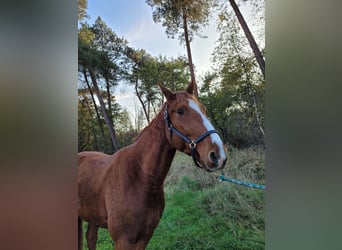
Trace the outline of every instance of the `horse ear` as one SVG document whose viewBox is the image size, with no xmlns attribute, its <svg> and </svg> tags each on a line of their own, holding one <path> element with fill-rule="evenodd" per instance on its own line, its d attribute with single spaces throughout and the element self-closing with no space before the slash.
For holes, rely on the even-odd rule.
<svg viewBox="0 0 342 250">
<path fill-rule="evenodd" d="M 159 83 L 159 86 L 164 95 L 168 101 L 171 100 L 175 99 L 176 95 L 175 93 L 174 93 L 163 85 L 164 84 Z"/>
<path fill-rule="evenodd" d="M 192 95 L 194 95 L 198 100 L 198 96 L 197 87 L 194 82 L 195 81 L 191 81 L 189 85 L 186 90 L 186 92 L 187 92 Z"/>
</svg>

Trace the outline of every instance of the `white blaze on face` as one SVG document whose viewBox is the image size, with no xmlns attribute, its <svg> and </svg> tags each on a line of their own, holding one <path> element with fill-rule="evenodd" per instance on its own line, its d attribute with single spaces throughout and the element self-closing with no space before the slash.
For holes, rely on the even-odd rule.
<svg viewBox="0 0 342 250">
<path fill-rule="evenodd" d="M 201 116 L 203 123 L 203 124 L 207 130 L 207 131 L 215 129 L 208 119 L 202 112 L 200 108 L 195 101 L 194 101 L 190 99 L 187 101 L 189 102 L 189 106 L 197 112 Z M 220 158 L 224 160 L 226 159 L 226 156 L 225 151 L 223 147 L 223 143 L 218 134 L 217 133 L 214 133 L 210 134 L 211 141 L 219 147 L 219 150 Z"/>
</svg>

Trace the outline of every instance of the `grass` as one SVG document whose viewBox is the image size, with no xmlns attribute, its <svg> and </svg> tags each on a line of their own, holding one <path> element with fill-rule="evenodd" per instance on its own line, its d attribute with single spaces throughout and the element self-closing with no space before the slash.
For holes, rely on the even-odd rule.
<svg viewBox="0 0 342 250">
<path fill-rule="evenodd" d="M 194 166 L 190 157 L 182 154 L 177 154 L 165 183 L 166 205 L 162 218 L 147 248 L 151 250 L 156 249 L 253 249 L 264 249 L 264 216 L 265 212 L 264 201 L 264 191 L 237 185 L 226 182 L 218 182 L 213 176 Z M 229 161 L 225 169 L 220 174 L 251 182 L 264 183 L 265 163 L 264 150 L 257 148 L 251 148 L 244 150 L 230 150 L 229 155 Z M 106 229 L 101 229 L 99 233 L 97 249 L 112 249 L 112 241 Z"/>
</svg>

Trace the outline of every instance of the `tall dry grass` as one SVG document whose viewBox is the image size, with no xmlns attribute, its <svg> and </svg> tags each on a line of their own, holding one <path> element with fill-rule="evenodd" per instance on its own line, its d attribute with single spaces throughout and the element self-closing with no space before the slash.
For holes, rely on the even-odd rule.
<svg viewBox="0 0 342 250">
<path fill-rule="evenodd" d="M 257 147 L 252 147 L 245 149 L 240 149 L 230 148 L 228 152 L 228 159 L 225 168 L 217 172 L 217 174 L 227 176 L 241 180 L 261 184 L 265 184 L 265 153 L 264 149 Z M 197 168 L 193 162 L 191 157 L 181 153 L 177 152 L 169 173 L 165 181 L 165 186 L 168 187 L 175 185 L 177 183 L 185 176 L 197 182 L 203 188 L 216 186 L 217 182 L 216 176 L 206 172 L 199 168 Z"/>
</svg>

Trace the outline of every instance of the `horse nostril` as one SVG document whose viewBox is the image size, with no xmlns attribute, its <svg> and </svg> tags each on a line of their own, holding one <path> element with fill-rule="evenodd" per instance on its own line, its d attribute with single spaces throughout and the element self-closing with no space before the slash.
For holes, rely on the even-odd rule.
<svg viewBox="0 0 342 250">
<path fill-rule="evenodd" d="M 209 158 L 217 167 L 219 163 L 219 162 L 217 154 L 213 151 L 212 150 L 209 154 Z"/>
</svg>

